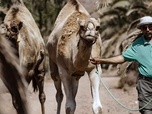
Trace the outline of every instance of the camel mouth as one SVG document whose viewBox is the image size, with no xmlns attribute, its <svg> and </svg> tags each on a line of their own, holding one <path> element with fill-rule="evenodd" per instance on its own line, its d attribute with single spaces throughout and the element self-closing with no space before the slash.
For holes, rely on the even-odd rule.
<svg viewBox="0 0 152 114">
<path fill-rule="evenodd" d="M 87 36 L 84 38 L 82 38 L 84 42 L 85 41 L 87 44 L 92 45 L 96 42 L 97 38 L 93 36 L 89 36 L 91 35 Z"/>
<path fill-rule="evenodd" d="M 95 37 L 96 36 L 88 35 L 87 34 L 86 39 L 94 39 Z"/>
<path fill-rule="evenodd" d="M 87 37 L 86 35 L 86 40 L 90 41 L 94 41 L 93 42 L 97 40 L 97 37 L 95 36 L 88 35 Z"/>
</svg>

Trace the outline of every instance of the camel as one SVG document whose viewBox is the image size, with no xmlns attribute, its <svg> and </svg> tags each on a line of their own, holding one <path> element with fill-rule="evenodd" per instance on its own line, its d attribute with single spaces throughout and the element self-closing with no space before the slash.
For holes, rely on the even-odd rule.
<svg viewBox="0 0 152 114">
<path fill-rule="evenodd" d="M 0 27 L 0 76 L 2 80 L 8 89 L 12 97 L 13 100 L 14 98 L 13 103 L 14 107 L 16 108 L 17 114 L 28 114 L 27 102 L 26 95 L 26 88 L 25 90 L 26 84 L 24 77 L 23 79 L 24 72 L 19 65 L 18 59 L 15 55 L 15 50 L 13 50 L 13 49 L 10 42 L 7 40 L 6 39 L 8 32 L 5 25 L 3 23 Z M 0 112 L 2 114 L 2 108 Z"/>
<path fill-rule="evenodd" d="M 79 1 L 75 0 L 69 0 L 65 6 L 63 7 L 58 16 L 55 22 L 54 28 L 49 37 L 47 43 L 47 48 L 49 57 L 50 73 L 51 76 L 54 82 L 55 87 L 57 91 L 56 95 L 57 107 L 57 114 L 60 114 L 60 110 L 62 101 L 63 99 L 62 84 L 63 84 L 65 92 L 66 98 L 66 103 L 65 108 L 66 114 L 74 114 L 76 107 L 76 102 L 75 98 L 77 93 L 79 83 L 79 79 L 85 74 L 85 71 L 87 73 L 90 80 L 91 91 L 93 99 L 93 113 L 96 114 L 102 114 L 102 106 L 100 101 L 99 90 L 100 82 L 100 78 L 102 71 L 100 65 L 96 66 L 90 63 L 89 60 L 92 57 L 101 57 L 101 53 L 102 43 L 99 32 L 100 21 L 99 19 L 91 18 L 91 17 L 84 7 L 81 5 Z M 96 72 L 98 69 L 98 75 Z"/>
<path fill-rule="evenodd" d="M 39 29 L 36 23 L 31 14 L 24 4 L 22 0 L 13 0 L 13 3 L 11 7 L 7 13 L 4 19 L 4 25 L 5 23 L 7 25 L 7 29 L 11 32 L 11 34 L 8 39 L 14 44 L 13 46 L 15 47 L 18 53 L 16 54 L 19 58 L 20 63 L 20 67 L 24 68 L 28 71 L 25 74 L 26 82 L 27 80 L 28 84 L 32 81 L 34 90 L 35 91 L 39 90 L 39 99 L 41 104 L 42 114 L 45 114 L 44 104 L 46 97 L 44 92 L 44 88 L 45 68 L 45 45 Z"/>
</svg>

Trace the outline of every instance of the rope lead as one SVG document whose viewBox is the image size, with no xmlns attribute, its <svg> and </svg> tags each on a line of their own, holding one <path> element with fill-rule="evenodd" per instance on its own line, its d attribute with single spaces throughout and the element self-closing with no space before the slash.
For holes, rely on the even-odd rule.
<svg viewBox="0 0 152 114">
<path fill-rule="evenodd" d="M 132 109 L 127 107 L 118 100 L 111 92 L 107 87 L 102 80 L 100 76 L 99 75 L 100 79 L 100 80 L 105 89 L 106 89 L 112 98 L 120 105 L 124 108 L 130 111 L 139 111 L 143 109 L 148 105 L 150 105 L 148 104 L 152 102 L 152 97 L 149 102 L 146 103 L 142 108 L 136 109 Z M 96 72 L 99 76 L 98 70 L 98 68 Z"/>
</svg>

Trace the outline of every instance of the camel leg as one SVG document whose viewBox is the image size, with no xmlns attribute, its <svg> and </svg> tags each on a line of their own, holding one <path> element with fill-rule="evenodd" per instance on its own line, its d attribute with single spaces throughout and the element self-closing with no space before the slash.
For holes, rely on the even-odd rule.
<svg viewBox="0 0 152 114">
<path fill-rule="evenodd" d="M 41 104 L 41 106 L 42 114 L 45 114 L 45 108 L 44 104 L 46 99 L 46 96 L 44 92 L 44 81 L 45 73 L 45 69 L 43 65 L 44 60 L 39 67 L 38 71 L 36 72 L 37 76 L 35 75 L 36 82 L 38 86 L 39 92 L 39 100 Z"/>
<path fill-rule="evenodd" d="M 50 64 L 50 68 L 51 78 L 53 79 L 55 88 L 56 88 L 57 93 L 56 94 L 57 109 L 57 114 L 60 114 L 61 104 L 63 100 L 63 95 L 61 83 L 61 80 L 59 76 L 58 69 L 55 63 L 50 60 L 49 62 Z"/>
<path fill-rule="evenodd" d="M 75 95 L 73 95 L 73 89 L 72 84 L 73 86 L 72 82 L 73 83 L 71 79 L 69 78 L 66 78 L 62 79 L 65 91 L 66 97 L 66 107 L 65 105 L 66 110 L 66 114 L 74 114 L 74 113 L 76 106 L 76 102 L 74 98 Z"/>
<path fill-rule="evenodd" d="M 58 76 L 56 77 L 57 79 L 58 80 L 54 81 L 54 84 L 57 91 L 56 95 L 57 107 L 57 114 L 60 114 L 61 104 L 63 100 L 63 96 L 61 84 L 61 78 L 60 80 L 59 76 L 55 75 Z M 50 75 L 54 75 L 53 73 Z"/>
<path fill-rule="evenodd" d="M 79 79 L 81 78 L 77 79 L 77 75 L 76 77 L 72 77 L 72 89 L 74 101 L 76 96 L 77 92 L 79 83 Z"/>
<path fill-rule="evenodd" d="M 89 73 L 88 74 L 90 81 L 91 90 L 93 99 L 93 110 L 94 114 L 102 114 L 102 106 L 100 100 L 99 89 L 100 83 L 101 69 L 98 65 L 98 74 L 96 73 L 96 69 L 94 69 Z"/>
<path fill-rule="evenodd" d="M 41 106 L 42 114 L 45 114 L 45 108 L 44 104 L 46 99 L 46 96 L 44 92 L 44 77 L 45 73 L 41 74 L 38 75 L 39 79 L 38 81 L 39 95 L 39 100 L 41 104 Z"/>
<path fill-rule="evenodd" d="M 65 105 L 66 114 L 74 114 L 76 107 L 76 103 L 75 98 L 77 91 L 78 85 L 78 81 L 76 81 L 76 77 L 74 80 L 74 77 L 68 75 L 68 74 L 65 69 L 62 69 L 65 67 L 60 67 L 60 71 L 58 72 L 60 72 L 60 76 L 63 83 L 64 88 L 66 96 L 66 107 Z"/>
</svg>

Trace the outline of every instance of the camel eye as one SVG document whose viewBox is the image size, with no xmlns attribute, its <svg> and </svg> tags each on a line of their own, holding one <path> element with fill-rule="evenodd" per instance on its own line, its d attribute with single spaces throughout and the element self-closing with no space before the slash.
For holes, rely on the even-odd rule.
<svg viewBox="0 0 152 114">
<path fill-rule="evenodd" d="M 97 26 L 96 29 L 97 32 L 100 28 L 100 26 Z"/>
<path fill-rule="evenodd" d="M 4 26 L 0 26 L 4 29 L 7 27 Z"/>
<path fill-rule="evenodd" d="M 83 26 L 80 26 L 81 31 L 82 30 L 86 30 L 87 29 Z"/>
<path fill-rule="evenodd" d="M 18 31 L 18 30 L 14 25 L 12 28 L 11 26 L 11 31 L 17 33 Z"/>
</svg>

